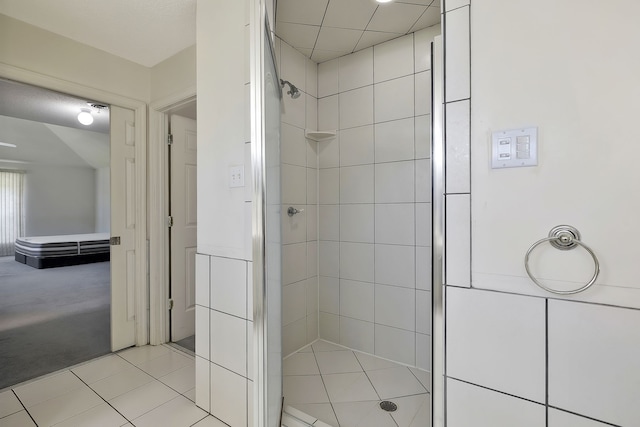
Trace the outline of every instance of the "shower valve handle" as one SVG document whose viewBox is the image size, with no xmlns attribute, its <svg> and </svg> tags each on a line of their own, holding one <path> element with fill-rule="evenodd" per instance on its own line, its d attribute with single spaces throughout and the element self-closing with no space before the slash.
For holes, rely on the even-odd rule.
<svg viewBox="0 0 640 427">
<path fill-rule="evenodd" d="M 287 211 L 288 216 L 291 217 L 295 215 L 296 214 L 304 212 L 304 209 L 301 209 L 299 210 L 293 207 L 289 207 Z"/>
</svg>

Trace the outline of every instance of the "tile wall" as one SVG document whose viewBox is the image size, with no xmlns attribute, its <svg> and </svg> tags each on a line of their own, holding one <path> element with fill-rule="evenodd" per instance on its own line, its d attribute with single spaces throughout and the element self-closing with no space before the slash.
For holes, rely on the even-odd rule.
<svg viewBox="0 0 640 427">
<path fill-rule="evenodd" d="M 318 65 L 318 130 L 338 131 L 335 139 L 318 143 L 319 188 L 318 193 L 318 230 L 320 336 L 324 339 L 399 362 L 430 370 L 431 268 L 430 99 L 430 43 L 440 29 L 436 26 Z"/>
<path fill-rule="evenodd" d="M 302 92 L 299 98 L 293 99 L 286 93 L 288 86 L 284 88 L 281 121 L 281 181 L 282 273 L 282 338 L 283 356 L 290 354 L 312 342 L 318 338 L 318 290 L 317 195 L 318 178 L 317 161 L 317 143 L 305 137 L 305 130 L 317 130 L 317 64 L 309 59 L 280 39 L 276 38 L 275 49 L 280 78 L 289 81 Z M 291 217 L 287 214 L 288 207 L 293 207 L 301 212 Z"/>
<path fill-rule="evenodd" d="M 462 0 L 443 0 L 443 19 L 445 58 L 446 214 L 446 327 L 447 427 L 511 425 L 561 427 L 633 426 L 640 418 L 637 402 L 640 380 L 640 348 L 636 325 L 640 324 L 637 274 L 632 274 L 634 249 L 616 234 L 624 228 L 628 239 L 640 230 L 627 216 L 639 213 L 637 198 L 624 196 L 637 190 L 630 182 L 639 182 L 637 168 L 622 165 L 639 153 L 628 128 L 605 125 L 633 121 L 635 106 L 628 93 L 640 89 L 635 75 L 640 67 L 624 53 L 634 50 L 630 29 L 635 37 L 640 36 L 630 17 L 640 12 L 636 2 L 625 2 L 624 10 L 598 5 L 574 20 L 580 1 L 568 0 L 560 7 L 551 0 L 536 3 Z M 523 257 L 530 244 L 545 236 L 550 228 L 565 221 L 577 226 L 600 258 L 602 271 L 595 286 L 581 295 L 560 297 L 538 290 L 524 272 Z M 539 165 L 534 168 L 493 170 L 489 168 L 491 131 L 539 125 Z M 544 256 L 534 266 L 544 281 L 554 277 L 553 285 L 574 287 L 589 280 L 593 266 L 589 257 L 572 250 L 573 259 L 543 248 Z M 610 144 L 608 151 L 621 154 L 618 162 L 607 163 L 600 148 L 605 133 Z M 592 66 L 592 51 L 606 51 L 613 45 L 617 53 Z M 535 59 L 535 65 L 519 68 L 512 53 Z M 503 22 L 499 29 L 510 34 L 506 38 L 492 23 Z M 613 110 L 602 110 L 600 105 L 617 105 Z M 574 271 L 584 271 L 583 277 L 570 276 Z M 571 161 L 572 173 L 563 166 Z M 535 28 L 546 28 L 534 36 Z M 542 269 L 557 262 L 556 268 Z"/>
</svg>

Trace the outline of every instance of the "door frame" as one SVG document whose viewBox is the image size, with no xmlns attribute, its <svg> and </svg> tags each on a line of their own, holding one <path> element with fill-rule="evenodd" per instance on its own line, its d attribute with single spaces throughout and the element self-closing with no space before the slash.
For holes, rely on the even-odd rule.
<svg viewBox="0 0 640 427">
<path fill-rule="evenodd" d="M 84 98 L 99 100 L 106 103 L 135 111 L 135 161 L 137 166 L 135 188 L 136 193 L 135 216 L 136 224 L 139 228 L 135 240 L 135 303 L 134 307 L 135 323 L 135 346 L 146 345 L 149 341 L 147 307 L 148 298 L 147 283 L 147 219 L 146 215 L 147 201 L 147 187 L 146 176 L 147 159 L 146 155 L 147 145 L 147 106 L 145 102 L 126 97 L 110 92 L 90 87 L 1 63 L 0 64 L 0 77 Z"/>
<path fill-rule="evenodd" d="M 149 247 L 149 336 L 151 345 L 158 345 L 170 341 L 169 314 L 168 308 L 170 280 L 169 273 L 169 230 L 167 226 L 167 219 L 169 214 L 168 197 L 168 146 L 166 138 L 169 122 L 169 111 L 196 100 L 196 87 L 192 86 L 171 96 L 155 101 L 150 104 L 149 121 L 149 240 L 155 243 Z"/>
</svg>

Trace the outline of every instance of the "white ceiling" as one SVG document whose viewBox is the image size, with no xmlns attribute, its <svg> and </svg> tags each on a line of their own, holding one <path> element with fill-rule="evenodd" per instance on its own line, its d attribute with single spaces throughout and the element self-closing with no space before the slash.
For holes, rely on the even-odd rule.
<svg viewBox="0 0 640 427">
<path fill-rule="evenodd" d="M 277 0 L 276 25 L 276 35 L 314 61 L 319 63 L 360 50 L 439 23 L 440 19 L 439 0 L 396 0 L 390 3 L 380 4 L 373 0 Z"/>
<path fill-rule="evenodd" d="M 0 13 L 124 58 L 147 67 L 151 67 L 196 43 L 195 23 L 196 19 L 196 0 L 1 0 L 0 5 Z"/>
</svg>

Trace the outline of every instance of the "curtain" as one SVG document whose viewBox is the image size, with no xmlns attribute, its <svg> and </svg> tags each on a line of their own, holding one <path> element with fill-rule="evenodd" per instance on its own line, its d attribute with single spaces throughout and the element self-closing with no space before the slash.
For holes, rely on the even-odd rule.
<svg viewBox="0 0 640 427">
<path fill-rule="evenodd" d="M 0 170 L 0 256 L 10 256 L 14 255 L 14 243 L 17 237 L 24 236 L 24 211 L 23 204 L 24 180 L 24 173 L 12 171 L 4 171 Z"/>
</svg>

